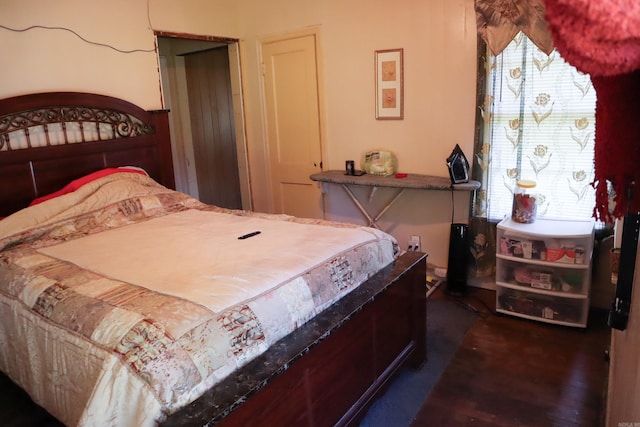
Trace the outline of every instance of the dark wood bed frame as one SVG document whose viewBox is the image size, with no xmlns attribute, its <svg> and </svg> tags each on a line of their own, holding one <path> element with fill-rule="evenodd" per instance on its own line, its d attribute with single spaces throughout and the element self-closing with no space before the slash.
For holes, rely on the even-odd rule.
<svg viewBox="0 0 640 427">
<path fill-rule="evenodd" d="M 277 343 L 263 354 L 207 392 L 194 402 L 168 417 L 162 424 L 167 426 L 236 425 L 354 425 L 360 420 L 369 406 L 383 391 L 395 372 L 405 365 L 418 368 L 426 359 L 426 253 L 408 252 L 335 304 Z M 168 111 L 146 111 L 124 100 L 88 93 L 56 92 L 20 96 L 0 100 L 0 218 L 25 207 L 32 199 L 56 191 L 72 180 L 105 167 L 142 166 L 157 182 L 174 189 L 174 181 L 169 131 Z M 95 141 L 85 135 L 93 134 Z"/>
</svg>

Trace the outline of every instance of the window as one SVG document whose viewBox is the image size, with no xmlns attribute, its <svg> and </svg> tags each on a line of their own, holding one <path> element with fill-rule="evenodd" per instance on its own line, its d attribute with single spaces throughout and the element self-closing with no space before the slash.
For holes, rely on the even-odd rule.
<svg viewBox="0 0 640 427">
<path fill-rule="evenodd" d="M 541 51 L 523 34 L 519 33 L 505 50 L 497 56 L 489 55 L 490 66 L 487 77 L 487 95 L 484 111 L 485 116 L 484 142 L 478 161 L 483 169 L 487 192 L 486 216 L 490 219 L 498 220 L 511 213 L 513 189 L 518 179 L 534 180 L 537 184 L 534 190 L 538 204 L 537 217 L 560 219 L 591 219 L 595 203 L 595 193 L 591 184 L 594 178 L 595 92 L 589 76 L 581 73 L 564 61 L 556 50 L 549 55 Z"/>
</svg>

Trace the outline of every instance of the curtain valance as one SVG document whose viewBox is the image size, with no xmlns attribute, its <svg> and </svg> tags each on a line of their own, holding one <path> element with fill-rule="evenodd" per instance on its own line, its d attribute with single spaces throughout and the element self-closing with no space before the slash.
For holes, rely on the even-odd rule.
<svg viewBox="0 0 640 427">
<path fill-rule="evenodd" d="M 498 55 L 508 45 L 518 32 L 522 31 L 539 49 L 548 54 L 552 52 L 554 47 L 551 34 L 545 19 L 545 8 L 542 0 L 475 0 L 475 7 L 478 33 L 484 40 L 494 55 Z"/>
</svg>

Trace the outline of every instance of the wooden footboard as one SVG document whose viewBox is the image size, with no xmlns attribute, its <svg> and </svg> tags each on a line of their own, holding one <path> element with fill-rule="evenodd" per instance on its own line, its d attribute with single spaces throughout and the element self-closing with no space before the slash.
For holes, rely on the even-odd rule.
<svg viewBox="0 0 640 427">
<path fill-rule="evenodd" d="M 408 252 L 339 302 L 279 342 L 265 354 L 254 360 L 235 375 L 222 382 L 186 408 L 171 416 L 164 422 L 164 426 L 198 426 L 218 423 L 225 426 L 272 425 L 320 426 L 331 425 L 352 425 L 361 419 L 369 405 L 382 391 L 395 372 L 406 363 L 418 368 L 426 359 L 426 295 L 425 291 L 426 253 Z"/>
</svg>

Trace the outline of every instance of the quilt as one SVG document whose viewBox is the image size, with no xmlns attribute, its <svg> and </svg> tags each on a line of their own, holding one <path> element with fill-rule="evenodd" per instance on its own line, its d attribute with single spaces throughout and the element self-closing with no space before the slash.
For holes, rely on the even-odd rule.
<svg viewBox="0 0 640 427">
<path fill-rule="evenodd" d="M 25 209 L 0 221 L 0 367 L 38 403 L 67 425 L 129 425 L 150 426 L 187 404 L 362 283 L 398 256 L 398 246 L 393 237 L 376 229 L 326 221 L 226 209 L 204 204 L 185 194 L 169 190 L 144 175 L 117 173 L 91 182 L 72 192 Z"/>
</svg>

